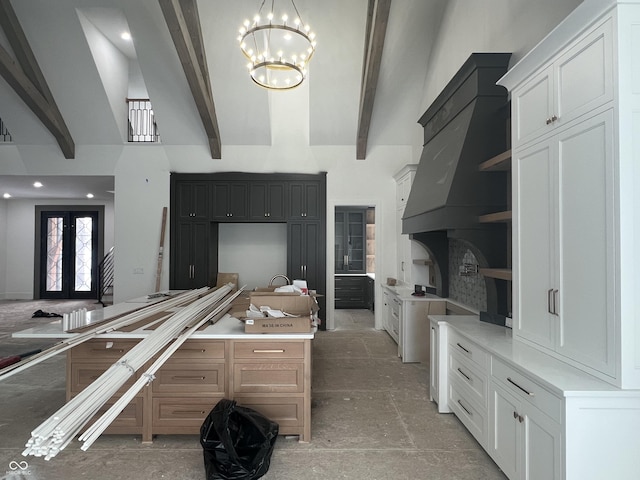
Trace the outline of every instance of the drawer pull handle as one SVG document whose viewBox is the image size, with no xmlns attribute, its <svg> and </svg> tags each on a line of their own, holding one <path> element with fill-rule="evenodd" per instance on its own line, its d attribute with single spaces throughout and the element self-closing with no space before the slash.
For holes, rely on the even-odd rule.
<svg viewBox="0 0 640 480">
<path fill-rule="evenodd" d="M 176 416 L 185 415 L 203 415 L 207 412 L 201 410 L 199 411 L 185 411 L 182 410 L 178 411 L 172 411 L 172 415 Z"/>
<path fill-rule="evenodd" d="M 457 368 L 458 372 L 470 382 L 472 382 L 473 381 L 471 377 L 466 374 L 459 368 Z"/>
<path fill-rule="evenodd" d="M 468 354 L 472 353 L 467 349 L 459 343 L 457 343 L 457 346 L 462 349 L 462 350 Z"/>
<path fill-rule="evenodd" d="M 529 396 L 533 396 L 536 395 L 532 392 L 530 392 L 524 388 L 519 385 L 515 382 L 509 377 L 507 377 L 508 382 L 509 382 L 525 393 Z"/>
<path fill-rule="evenodd" d="M 467 409 L 458 398 L 457 402 L 460 406 L 469 416 L 473 416 L 472 412 Z"/>
<path fill-rule="evenodd" d="M 254 348 L 253 353 L 283 353 L 286 351 L 283 349 L 255 349 Z"/>
<path fill-rule="evenodd" d="M 183 352 L 194 352 L 205 353 L 206 351 L 206 349 L 192 348 L 181 348 L 180 350 Z"/>
<path fill-rule="evenodd" d="M 204 380 L 207 378 L 203 376 L 173 376 L 172 378 L 176 380 Z"/>
</svg>

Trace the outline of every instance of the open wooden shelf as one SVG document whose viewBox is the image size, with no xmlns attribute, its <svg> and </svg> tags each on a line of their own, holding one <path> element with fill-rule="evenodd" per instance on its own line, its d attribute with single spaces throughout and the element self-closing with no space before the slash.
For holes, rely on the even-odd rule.
<svg viewBox="0 0 640 480">
<path fill-rule="evenodd" d="M 412 262 L 413 264 L 418 265 L 433 265 L 433 261 L 430 259 L 413 259 Z"/>
<path fill-rule="evenodd" d="M 490 159 L 483 162 L 478 167 L 480 171 L 511 171 L 511 157 L 512 151 L 510 149 L 500 154 L 495 156 Z"/>
<path fill-rule="evenodd" d="M 510 222 L 512 219 L 512 210 L 497 212 L 489 214 L 482 215 L 478 217 L 479 223 L 487 223 Z"/>
<path fill-rule="evenodd" d="M 505 280 L 510 281 L 512 280 L 512 270 L 504 268 L 505 269 L 491 268 L 480 268 L 479 273 L 487 277 Z"/>
</svg>

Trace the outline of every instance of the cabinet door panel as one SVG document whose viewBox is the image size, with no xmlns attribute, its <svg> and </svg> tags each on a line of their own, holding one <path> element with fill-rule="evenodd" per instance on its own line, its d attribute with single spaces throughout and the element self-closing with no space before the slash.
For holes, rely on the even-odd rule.
<svg viewBox="0 0 640 480">
<path fill-rule="evenodd" d="M 524 478 L 528 480 L 562 479 L 562 451 L 560 426 L 542 414 L 532 409 L 527 409 L 524 418 L 524 455 L 523 460 Z"/>
<path fill-rule="evenodd" d="M 269 219 L 271 221 L 282 221 L 286 218 L 285 199 L 285 183 L 269 183 L 267 190 L 267 200 Z"/>
<path fill-rule="evenodd" d="M 588 36 L 558 60 L 555 73 L 557 89 L 556 108 L 556 113 L 559 122 L 565 123 L 613 99 L 613 76 L 612 61 L 613 55 L 611 25 L 610 20 L 600 28 Z"/>
<path fill-rule="evenodd" d="M 554 294 L 548 291 L 553 288 L 551 271 L 555 268 L 554 255 L 552 247 L 553 238 L 552 221 L 554 217 L 552 198 L 554 190 L 552 184 L 552 148 L 550 143 L 544 143 L 514 155 L 514 178 L 516 194 L 514 198 L 516 214 L 514 221 L 515 269 L 517 282 L 515 283 L 516 315 L 514 324 L 515 334 L 548 348 L 553 348 L 555 341 L 556 318 L 549 313 L 549 296 Z"/>
<path fill-rule="evenodd" d="M 557 347 L 559 352 L 611 376 L 615 373 L 614 350 L 615 314 L 613 301 L 615 297 L 614 284 L 614 247 L 613 152 L 611 143 L 613 123 L 611 112 L 607 112 L 570 129 L 561 135 L 559 141 L 559 206 L 560 292 L 558 310 L 561 321 L 561 330 Z"/>
<path fill-rule="evenodd" d="M 266 215 L 268 211 L 267 200 L 267 185 L 262 183 L 252 183 L 249 188 L 249 220 L 262 221 L 266 220 Z"/>
<path fill-rule="evenodd" d="M 514 110 L 513 123 L 514 146 L 520 145 L 550 130 L 551 128 L 547 121 L 552 115 L 552 103 L 553 99 L 552 86 L 552 76 L 553 68 L 550 66 L 523 86 L 514 91 L 513 96 L 513 108 Z"/>
<path fill-rule="evenodd" d="M 226 220 L 228 219 L 230 195 L 230 185 L 225 183 L 214 183 L 212 186 L 212 215 L 215 220 Z"/>
<path fill-rule="evenodd" d="M 517 417 L 518 413 L 518 401 L 498 386 L 492 384 L 491 388 L 490 437 L 489 453 L 496 463 L 503 471 L 508 478 L 513 479 L 517 479 L 519 475 L 518 454 L 521 447 L 520 434 L 520 424 Z"/>
</svg>

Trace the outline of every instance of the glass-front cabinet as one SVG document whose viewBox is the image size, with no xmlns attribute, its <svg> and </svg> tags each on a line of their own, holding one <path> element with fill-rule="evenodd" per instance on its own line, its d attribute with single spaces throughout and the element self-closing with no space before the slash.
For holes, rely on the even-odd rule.
<svg viewBox="0 0 640 480">
<path fill-rule="evenodd" d="M 354 274 L 366 274 L 366 208 L 360 207 L 336 207 L 335 216 L 335 274 L 342 274 L 349 273 Z"/>
</svg>

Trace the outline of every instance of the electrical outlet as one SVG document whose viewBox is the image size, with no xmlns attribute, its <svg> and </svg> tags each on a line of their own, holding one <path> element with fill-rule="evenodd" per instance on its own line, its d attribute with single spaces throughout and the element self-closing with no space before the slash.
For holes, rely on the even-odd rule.
<svg viewBox="0 0 640 480">
<path fill-rule="evenodd" d="M 133 274 L 142 274 L 144 273 L 144 269 L 141 267 L 135 267 L 137 268 L 133 268 Z"/>
</svg>

